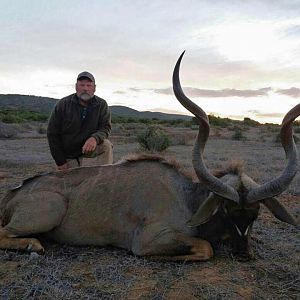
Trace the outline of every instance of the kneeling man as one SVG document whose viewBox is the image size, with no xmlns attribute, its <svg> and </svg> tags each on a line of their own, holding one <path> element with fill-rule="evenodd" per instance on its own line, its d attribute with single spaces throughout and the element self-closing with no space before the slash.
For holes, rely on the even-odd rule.
<svg viewBox="0 0 300 300">
<path fill-rule="evenodd" d="M 65 170 L 69 168 L 78 167 L 83 164 L 83 158 L 95 158 L 97 164 L 111 164 L 113 161 L 112 145 L 108 138 L 111 131 L 111 115 L 106 101 L 98 96 L 94 95 L 96 88 L 94 76 L 88 72 L 83 72 L 78 75 L 76 85 L 76 93 L 68 96 L 58 101 L 50 117 L 47 130 L 47 135 L 51 153 L 54 160 L 57 166 L 58 170 Z"/>
</svg>

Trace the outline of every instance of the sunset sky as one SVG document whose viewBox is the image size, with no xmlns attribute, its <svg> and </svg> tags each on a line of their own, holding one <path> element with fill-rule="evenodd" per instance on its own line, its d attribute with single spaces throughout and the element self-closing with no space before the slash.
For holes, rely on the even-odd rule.
<svg viewBox="0 0 300 300">
<path fill-rule="evenodd" d="M 284 114 L 292 107 L 300 102 L 300 1 L 283 0 L 279 1 L 217 1 L 186 0 L 182 1 L 112 1 L 92 0 L 86 1 L 72 0 L 0 0 L 1 7 L 0 16 L 0 94 L 22 94 L 61 98 L 74 92 L 74 86 L 77 74 L 86 69 L 95 75 L 97 86 L 97 95 L 107 100 L 109 105 L 123 105 L 142 111 L 146 110 L 176 113 L 188 113 L 173 96 L 171 79 L 174 66 L 180 54 L 186 50 L 182 63 L 180 76 L 182 85 L 186 94 L 209 114 L 237 119 L 248 117 L 263 122 L 280 123 Z"/>
</svg>

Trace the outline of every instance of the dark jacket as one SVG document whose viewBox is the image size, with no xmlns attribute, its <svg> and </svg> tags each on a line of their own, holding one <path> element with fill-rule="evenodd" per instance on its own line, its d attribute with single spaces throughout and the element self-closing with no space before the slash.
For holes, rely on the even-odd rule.
<svg viewBox="0 0 300 300">
<path fill-rule="evenodd" d="M 86 140 L 90 137 L 95 137 L 97 141 L 97 144 L 101 144 L 109 135 L 111 130 L 111 115 L 107 104 L 105 100 L 95 96 L 91 100 L 86 111 L 86 117 L 82 119 L 83 107 L 79 103 L 79 99 L 75 93 L 64 98 L 57 102 L 51 115 L 48 124 L 47 135 L 51 153 L 55 161 L 58 166 L 65 164 L 67 159 L 71 159 L 79 157 L 82 155 L 82 148 Z"/>
</svg>

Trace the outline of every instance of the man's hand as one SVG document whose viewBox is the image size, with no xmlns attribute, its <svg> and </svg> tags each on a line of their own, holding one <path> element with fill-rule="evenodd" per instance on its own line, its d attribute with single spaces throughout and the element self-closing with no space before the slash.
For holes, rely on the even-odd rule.
<svg viewBox="0 0 300 300">
<path fill-rule="evenodd" d="M 60 166 L 57 166 L 57 169 L 60 171 L 64 171 L 69 169 L 69 167 L 68 163 L 66 163 Z"/>
<path fill-rule="evenodd" d="M 83 147 L 82 148 L 82 153 L 85 154 L 89 154 L 89 153 L 94 151 L 96 149 L 97 143 L 96 139 L 93 137 L 91 137 L 87 139 Z"/>
</svg>

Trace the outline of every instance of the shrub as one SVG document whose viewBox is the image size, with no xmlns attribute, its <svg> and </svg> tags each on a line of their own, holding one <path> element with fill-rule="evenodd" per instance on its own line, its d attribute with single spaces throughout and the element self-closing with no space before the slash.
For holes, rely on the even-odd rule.
<svg viewBox="0 0 300 300">
<path fill-rule="evenodd" d="M 170 139 L 159 127 L 151 126 L 150 126 L 143 132 L 139 134 L 138 133 L 137 140 L 138 142 L 143 149 L 150 151 L 155 151 L 160 152 L 167 149 L 170 145 L 171 143 Z"/>
<path fill-rule="evenodd" d="M 260 125 L 260 123 L 247 117 L 245 117 L 243 121 L 244 125 L 252 126 L 255 127 Z"/>
<path fill-rule="evenodd" d="M 232 120 L 231 120 L 228 118 L 223 118 L 217 117 L 213 115 L 209 115 L 208 117 L 209 119 L 210 125 L 215 126 L 223 127 L 224 128 L 230 126 L 232 124 Z"/>
<path fill-rule="evenodd" d="M 246 140 L 246 138 L 243 133 L 241 129 L 235 129 L 234 134 L 233 132 L 232 139 L 235 140 Z"/>
</svg>

